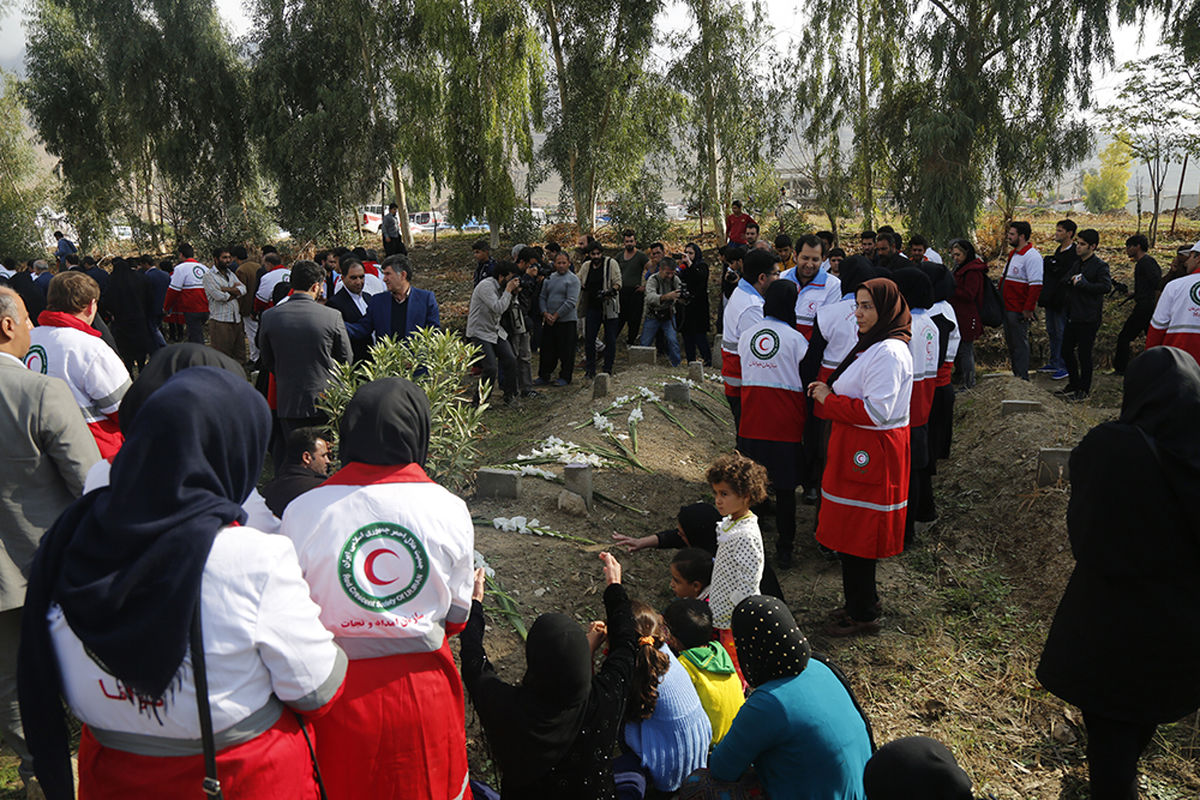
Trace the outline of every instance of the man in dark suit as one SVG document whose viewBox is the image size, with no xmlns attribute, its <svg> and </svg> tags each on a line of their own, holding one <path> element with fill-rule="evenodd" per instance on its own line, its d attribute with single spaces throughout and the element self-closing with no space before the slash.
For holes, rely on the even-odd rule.
<svg viewBox="0 0 1200 800">
<path fill-rule="evenodd" d="M 268 507 L 275 516 L 281 519 L 288 504 L 301 494 L 321 484 L 326 480 L 329 463 L 329 445 L 319 429 L 310 427 L 295 429 L 286 439 L 286 464 L 276 475 L 274 479 L 263 487 L 262 494 Z"/>
<path fill-rule="evenodd" d="M 350 325 L 362 322 L 368 309 L 368 300 L 372 296 L 364 291 L 365 277 L 365 268 L 356 258 L 345 261 L 341 269 L 342 285 L 328 300 L 326 305 L 337 310 L 341 313 L 349 332 L 354 362 L 368 359 L 368 350 L 372 342 L 370 331 L 358 336 L 349 331 Z"/>
<path fill-rule="evenodd" d="M 283 302 L 263 313 L 258 334 L 263 368 L 274 374 L 276 385 L 277 412 L 284 437 L 297 428 L 324 424 L 326 420 L 315 404 L 331 378 L 336 363 L 350 363 L 351 345 L 341 314 L 316 302 L 325 270 L 313 261 L 303 260 L 295 263 L 291 271 L 292 294 Z"/>
<path fill-rule="evenodd" d="M 21 360 L 29 349 L 32 324 L 21 297 L 10 288 L 0 288 L 0 443 L 0 574 L 0 736 L 20 757 L 18 773 L 26 785 L 29 798 L 43 796 L 36 786 L 31 755 L 26 745 L 17 700 L 16 661 L 28 570 L 42 536 L 63 510 L 81 494 L 88 470 L 100 459 L 100 453 L 68 386 L 62 380 L 27 369 Z"/>
<path fill-rule="evenodd" d="M 414 270 L 406 255 L 391 255 L 382 264 L 383 280 L 389 291 L 370 297 L 363 320 L 357 323 L 347 323 L 346 327 L 353 338 L 374 335 L 376 342 L 386 336 L 393 336 L 403 339 L 419 328 L 440 326 L 438 306 L 433 292 L 413 287 L 411 281 L 414 276 Z"/>
</svg>

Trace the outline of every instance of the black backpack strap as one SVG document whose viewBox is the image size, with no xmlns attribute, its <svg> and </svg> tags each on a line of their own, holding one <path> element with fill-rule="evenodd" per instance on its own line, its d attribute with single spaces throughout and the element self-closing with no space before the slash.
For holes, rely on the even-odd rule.
<svg viewBox="0 0 1200 800">
<path fill-rule="evenodd" d="M 206 796 L 215 800 L 224 800 L 217 772 L 215 743 L 209 697 L 202 636 L 200 598 L 197 597 L 190 633 L 191 654 L 205 765 L 206 776 L 202 785 L 202 790 Z"/>
</svg>

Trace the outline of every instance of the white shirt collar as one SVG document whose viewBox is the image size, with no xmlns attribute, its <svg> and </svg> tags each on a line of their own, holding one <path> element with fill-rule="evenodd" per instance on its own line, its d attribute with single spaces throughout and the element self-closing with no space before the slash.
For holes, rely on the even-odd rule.
<svg viewBox="0 0 1200 800">
<path fill-rule="evenodd" d="M 0 356 L 6 357 L 13 360 L 24 368 L 25 366 L 24 362 L 20 359 L 7 352 L 0 352 Z"/>
</svg>

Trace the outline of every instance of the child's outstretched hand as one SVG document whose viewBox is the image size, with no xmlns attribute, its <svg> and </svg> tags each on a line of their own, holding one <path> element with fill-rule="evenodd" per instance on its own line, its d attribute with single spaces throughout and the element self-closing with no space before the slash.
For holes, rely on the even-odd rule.
<svg viewBox="0 0 1200 800">
<path fill-rule="evenodd" d="M 607 636 L 607 627 L 605 622 L 601 621 L 592 621 L 589 626 L 586 634 L 590 650 L 593 656 Z"/>
<path fill-rule="evenodd" d="M 474 573 L 474 583 L 472 595 L 473 600 L 482 603 L 485 595 L 486 583 L 486 574 L 484 568 L 477 568 Z"/>
<path fill-rule="evenodd" d="M 606 585 L 619 584 L 621 580 L 622 573 L 621 566 L 612 554 L 607 552 L 602 552 L 598 554 L 603 564 L 603 569 Z"/>
<path fill-rule="evenodd" d="M 658 540 L 656 536 L 652 535 L 643 537 L 632 537 L 617 533 L 613 533 L 612 538 L 617 545 L 625 548 L 626 552 L 633 553 L 646 548 L 657 547 Z"/>
</svg>

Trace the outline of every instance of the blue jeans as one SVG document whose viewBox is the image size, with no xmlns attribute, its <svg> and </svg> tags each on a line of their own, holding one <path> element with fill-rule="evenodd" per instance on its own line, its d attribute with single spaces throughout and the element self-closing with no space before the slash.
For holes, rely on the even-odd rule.
<svg viewBox="0 0 1200 800">
<path fill-rule="evenodd" d="M 1066 311 L 1047 308 L 1045 310 L 1045 321 L 1049 344 L 1049 353 L 1048 366 L 1052 367 L 1057 370 L 1065 369 L 1066 365 L 1062 353 L 1063 340 L 1066 323 Z"/>
<path fill-rule="evenodd" d="M 660 319 L 653 315 L 649 315 L 644 321 L 641 342 L 641 346 L 653 346 L 657 332 L 662 329 L 666 342 L 669 360 L 672 366 L 679 366 L 681 362 L 681 356 L 679 343 L 676 334 L 673 316 L 666 319 Z"/>
</svg>

